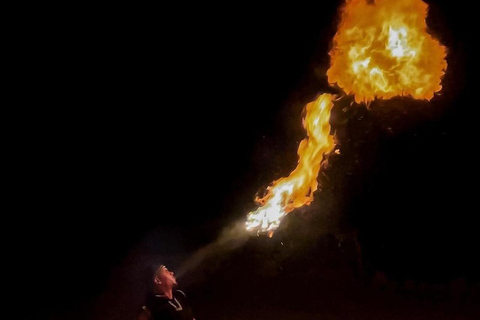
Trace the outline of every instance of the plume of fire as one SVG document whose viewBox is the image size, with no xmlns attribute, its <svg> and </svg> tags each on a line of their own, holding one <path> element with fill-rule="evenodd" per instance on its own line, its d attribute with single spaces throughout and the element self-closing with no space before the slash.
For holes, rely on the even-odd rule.
<svg viewBox="0 0 480 320">
<path fill-rule="evenodd" d="M 388 99 L 397 96 L 410 96 L 416 99 L 433 99 L 434 93 L 441 90 L 441 79 L 445 72 L 447 65 L 445 58 L 447 49 L 442 45 L 427 32 L 426 20 L 428 9 L 428 5 L 420 0 L 377 0 L 373 1 L 359 0 L 347 0 L 342 10 L 341 21 L 337 32 L 333 40 L 333 46 L 329 54 L 331 59 L 330 68 L 327 72 L 329 84 L 336 84 L 348 94 L 354 94 L 356 103 L 369 102 L 377 98 Z"/>
<path fill-rule="evenodd" d="M 329 122 L 334 97 L 330 94 L 324 94 L 319 96 L 316 100 L 307 104 L 305 108 L 306 114 L 303 120 L 303 125 L 307 133 L 307 137 L 299 143 L 298 154 L 299 158 L 297 167 L 292 171 L 288 177 L 282 178 L 274 181 L 267 191 L 266 195 L 261 198 L 257 197 L 256 202 L 261 205 L 257 210 L 248 214 L 246 225 L 247 230 L 258 229 L 264 232 L 269 232 L 270 236 L 279 225 L 283 217 L 294 209 L 309 204 L 313 201 L 313 194 L 317 189 L 318 185 L 317 178 L 320 169 L 321 163 L 325 155 L 329 153 L 334 147 L 334 141 L 333 137 L 330 133 L 331 128 Z"/>
<path fill-rule="evenodd" d="M 428 11 L 428 5 L 420 0 L 347 0 L 341 10 L 341 19 L 329 53 L 331 60 L 330 67 L 327 73 L 329 84 L 338 86 L 348 95 L 353 94 L 357 103 L 369 103 L 377 98 L 387 99 L 397 96 L 409 96 L 413 98 L 431 100 L 436 92 L 441 90 L 441 80 L 447 68 L 446 49 L 427 32 L 426 18 Z M 323 94 L 315 101 L 306 105 L 307 114 L 304 120 L 304 126 L 307 131 L 307 138 L 301 142 L 298 151 L 299 160 L 298 165 L 288 177 L 279 179 L 272 183 L 264 197 L 255 199 L 260 207 L 247 215 L 246 230 L 256 230 L 273 234 L 286 214 L 299 207 L 310 204 L 318 185 L 317 180 L 321 162 L 334 148 L 333 138 L 330 134 L 330 113 L 333 106 L 333 95 Z"/>
</svg>

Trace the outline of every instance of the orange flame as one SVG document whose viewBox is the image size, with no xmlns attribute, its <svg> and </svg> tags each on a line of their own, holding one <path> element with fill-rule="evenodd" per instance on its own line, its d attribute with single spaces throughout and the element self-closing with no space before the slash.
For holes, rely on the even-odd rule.
<svg viewBox="0 0 480 320">
<path fill-rule="evenodd" d="M 299 159 L 297 167 L 292 171 L 288 177 L 279 179 L 273 182 L 271 186 L 267 189 L 267 194 L 261 199 L 257 197 L 256 201 L 261 205 L 257 210 L 248 214 L 246 225 L 247 230 L 258 229 L 264 232 L 273 232 L 279 225 L 284 216 L 296 208 L 310 204 L 313 199 L 313 194 L 317 189 L 318 185 L 317 178 L 324 155 L 329 153 L 333 149 L 334 145 L 333 137 L 330 133 L 331 128 L 329 123 L 331 111 L 333 104 L 331 94 L 323 94 L 314 101 L 306 104 L 306 115 L 303 121 L 303 125 L 307 132 L 307 138 L 301 141 L 298 150 Z"/>
<path fill-rule="evenodd" d="M 331 58 L 331 66 L 327 73 L 329 83 L 338 85 L 348 94 L 354 93 L 356 103 L 372 101 L 376 98 L 388 99 L 397 96 L 410 96 L 416 99 L 432 99 L 435 92 L 441 91 L 441 79 L 445 72 L 447 65 L 445 58 L 447 50 L 427 32 L 426 20 L 428 5 L 420 0 L 377 0 L 373 1 L 359 0 L 346 0 L 343 10 L 338 30 L 333 40 L 333 48 L 329 54 Z"/>
<path fill-rule="evenodd" d="M 441 80 L 447 68 L 446 49 L 427 32 L 426 20 L 428 5 L 420 0 L 347 0 L 341 11 L 341 20 L 338 31 L 333 40 L 333 46 L 329 54 L 331 58 L 331 65 L 327 73 L 329 84 L 336 84 L 348 94 L 353 94 L 357 103 L 370 102 L 377 98 L 388 99 L 397 96 L 410 96 L 416 99 L 432 99 L 435 93 L 441 90 Z M 322 160 L 334 147 L 329 124 L 333 95 L 323 94 L 315 101 L 306 105 L 307 112 L 304 122 L 308 137 L 302 141 L 298 149 L 299 161 L 297 168 L 287 177 L 274 181 L 263 198 L 255 200 L 262 206 L 247 215 L 246 230 L 256 230 L 272 234 L 286 214 L 301 206 L 310 204 L 318 185 L 317 178 Z"/>
</svg>

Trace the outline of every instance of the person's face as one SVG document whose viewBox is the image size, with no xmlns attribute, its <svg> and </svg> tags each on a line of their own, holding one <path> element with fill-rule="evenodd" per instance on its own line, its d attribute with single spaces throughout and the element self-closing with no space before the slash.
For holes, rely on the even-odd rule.
<svg viewBox="0 0 480 320">
<path fill-rule="evenodd" d="M 156 281 L 167 286 L 172 287 L 177 285 L 177 283 L 176 279 L 174 275 L 174 272 L 170 271 L 167 267 L 162 267 L 158 272 L 156 277 Z"/>
</svg>

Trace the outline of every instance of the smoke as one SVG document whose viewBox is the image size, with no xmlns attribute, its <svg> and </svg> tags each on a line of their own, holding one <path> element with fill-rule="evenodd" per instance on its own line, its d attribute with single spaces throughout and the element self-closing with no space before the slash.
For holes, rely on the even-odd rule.
<svg viewBox="0 0 480 320">
<path fill-rule="evenodd" d="M 249 236 L 245 228 L 245 221 L 238 221 L 227 227 L 222 230 L 217 240 L 201 248 L 196 251 L 182 263 L 175 273 L 178 278 L 204 271 L 203 265 L 214 258 L 216 263 L 218 263 L 227 256 L 227 253 L 232 251 L 246 243 L 249 237 Z M 212 267 L 215 268 L 215 266 L 209 263 L 208 272 L 212 271 Z"/>
</svg>

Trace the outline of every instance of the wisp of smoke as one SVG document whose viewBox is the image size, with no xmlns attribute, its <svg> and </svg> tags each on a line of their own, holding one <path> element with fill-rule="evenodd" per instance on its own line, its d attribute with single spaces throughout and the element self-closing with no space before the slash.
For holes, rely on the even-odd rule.
<svg viewBox="0 0 480 320">
<path fill-rule="evenodd" d="M 216 263 L 229 252 L 243 245 L 248 240 L 249 236 L 245 228 L 245 221 L 239 221 L 223 229 L 220 234 L 217 240 L 199 249 L 183 262 L 176 272 L 176 277 L 182 277 L 193 272 L 209 259 L 216 258 Z M 211 271 L 211 265 L 209 265 L 209 271 Z"/>
</svg>

